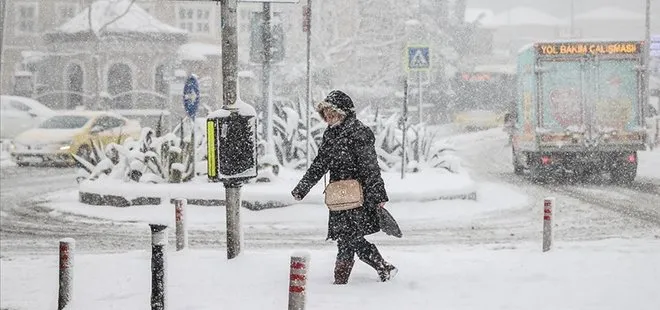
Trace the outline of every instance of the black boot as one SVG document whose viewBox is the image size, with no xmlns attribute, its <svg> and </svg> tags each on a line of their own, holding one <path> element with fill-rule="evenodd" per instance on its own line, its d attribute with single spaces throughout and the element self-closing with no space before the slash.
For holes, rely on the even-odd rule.
<svg viewBox="0 0 660 310">
<path fill-rule="evenodd" d="M 334 284 L 342 285 L 347 283 L 354 265 L 354 260 L 336 260 L 334 272 Z"/>
<path fill-rule="evenodd" d="M 376 270 L 378 274 L 381 281 L 384 282 L 391 280 L 397 273 L 398 269 L 390 263 L 386 262 L 374 244 L 370 244 L 368 248 L 358 252 L 358 257 L 364 262 Z"/>
</svg>

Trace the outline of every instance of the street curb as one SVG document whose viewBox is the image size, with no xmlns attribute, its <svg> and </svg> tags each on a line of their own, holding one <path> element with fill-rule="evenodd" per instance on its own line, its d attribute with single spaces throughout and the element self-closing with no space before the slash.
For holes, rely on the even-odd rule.
<svg viewBox="0 0 660 310">
<path fill-rule="evenodd" d="M 139 197 L 130 199 L 117 195 L 110 195 L 87 192 L 79 192 L 79 202 L 90 205 L 99 206 L 129 207 L 133 206 L 152 205 L 160 205 L 163 199 L 159 197 Z M 285 207 L 289 205 L 275 201 L 263 202 L 241 200 L 241 206 L 247 209 L 254 211 Z M 225 206 L 225 200 L 211 199 L 203 199 L 191 198 L 186 200 L 188 205 L 209 206 Z M 174 199 L 170 199 L 170 203 L 173 203 Z"/>
<path fill-rule="evenodd" d="M 163 199 L 159 197 L 139 197 L 130 199 L 117 195 L 110 195 L 79 191 L 79 202 L 90 205 L 102 206 L 126 207 L 148 205 L 160 205 Z M 240 206 L 253 211 L 286 207 L 290 205 L 275 201 L 264 202 L 243 200 Z M 206 206 L 224 206 L 226 201 L 217 199 L 203 199 L 191 198 L 186 200 L 189 205 Z M 477 191 L 466 194 L 442 196 L 432 200 L 426 201 L 445 200 L 477 200 Z M 170 203 L 173 203 L 173 199 L 170 199 Z"/>
</svg>

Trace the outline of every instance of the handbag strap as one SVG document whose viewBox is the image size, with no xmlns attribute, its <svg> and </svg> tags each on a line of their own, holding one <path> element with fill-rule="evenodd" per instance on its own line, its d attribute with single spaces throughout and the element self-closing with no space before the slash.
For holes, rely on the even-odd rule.
<svg viewBox="0 0 660 310">
<path fill-rule="evenodd" d="M 326 190 L 328 185 L 327 182 L 326 177 L 327 179 L 327 174 L 328 173 L 324 174 L 324 189 L 323 193 L 325 193 Z"/>
</svg>

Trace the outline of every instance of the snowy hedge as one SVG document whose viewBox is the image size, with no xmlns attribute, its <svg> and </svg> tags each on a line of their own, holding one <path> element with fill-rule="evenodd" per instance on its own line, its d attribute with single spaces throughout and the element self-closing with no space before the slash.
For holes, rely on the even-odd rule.
<svg viewBox="0 0 660 310">
<path fill-rule="evenodd" d="M 192 122 L 184 120 L 171 132 L 161 135 L 159 129 L 144 128 L 138 139 L 128 138 L 122 144 L 114 143 L 103 145 L 92 143 L 94 151 L 91 158 L 81 158 L 74 155 L 78 163 L 82 167 L 79 179 L 95 180 L 105 178 L 119 179 L 128 182 L 157 183 L 174 183 L 191 181 L 195 176 L 206 177 L 206 152 L 205 119 L 201 118 L 196 121 L 196 132 L 194 144 L 192 142 Z M 292 169 L 304 169 L 306 162 L 306 137 L 307 133 L 305 113 L 300 113 L 301 105 L 295 106 L 291 103 L 284 103 L 275 107 L 273 134 L 275 154 L 266 154 L 266 147 L 261 128 L 258 132 L 258 151 L 259 175 L 254 182 L 268 182 L 276 178 L 280 167 Z M 406 138 L 406 170 L 410 173 L 432 168 L 443 169 L 450 173 L 462 173 L 460 161 L 455 155 L 453 148 L 437 141 L 436 134 L 423 125 L 408 126 Z M 404 149 L 402 146 L 403 130 L 399 115 L 395 114 L 384 117 L 376 117 L 364 110 L 358 117 L 374 131 L 379 164 L 383 171 L 400 171 Z M 315 155 L 326 126 L 317 113 L 310 113 L 311 133 L 310 151 Z M 194 160 L 190 154 L 193 145 L 196 151 Z M 259 121 L 259 127 L 265 122 Z"/>
</svg>

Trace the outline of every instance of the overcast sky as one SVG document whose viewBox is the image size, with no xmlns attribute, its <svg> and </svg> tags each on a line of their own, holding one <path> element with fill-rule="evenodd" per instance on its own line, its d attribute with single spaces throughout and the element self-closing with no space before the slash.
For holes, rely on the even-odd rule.
<svg viewBox="0 0 660 310">
<path fill-rule="evenodd" d="M 561 18 L 570 16 L 571 3 L 573 3 L 577 14 L 590 10 L 606 6 L 616 6 L 624 9 L 638 12 L 643 14 L 645 11 L 646 0 L 468 0 L 468 7 L 473 8 L 488 8 L 494 10 L 496 13 L 516 6 L 525 6 L 534 7 Z M 652 14 L 654 18 L 660 14 L 660 1 L 655 0 L 651 0 L 652 4 Z"/>
</svg>

